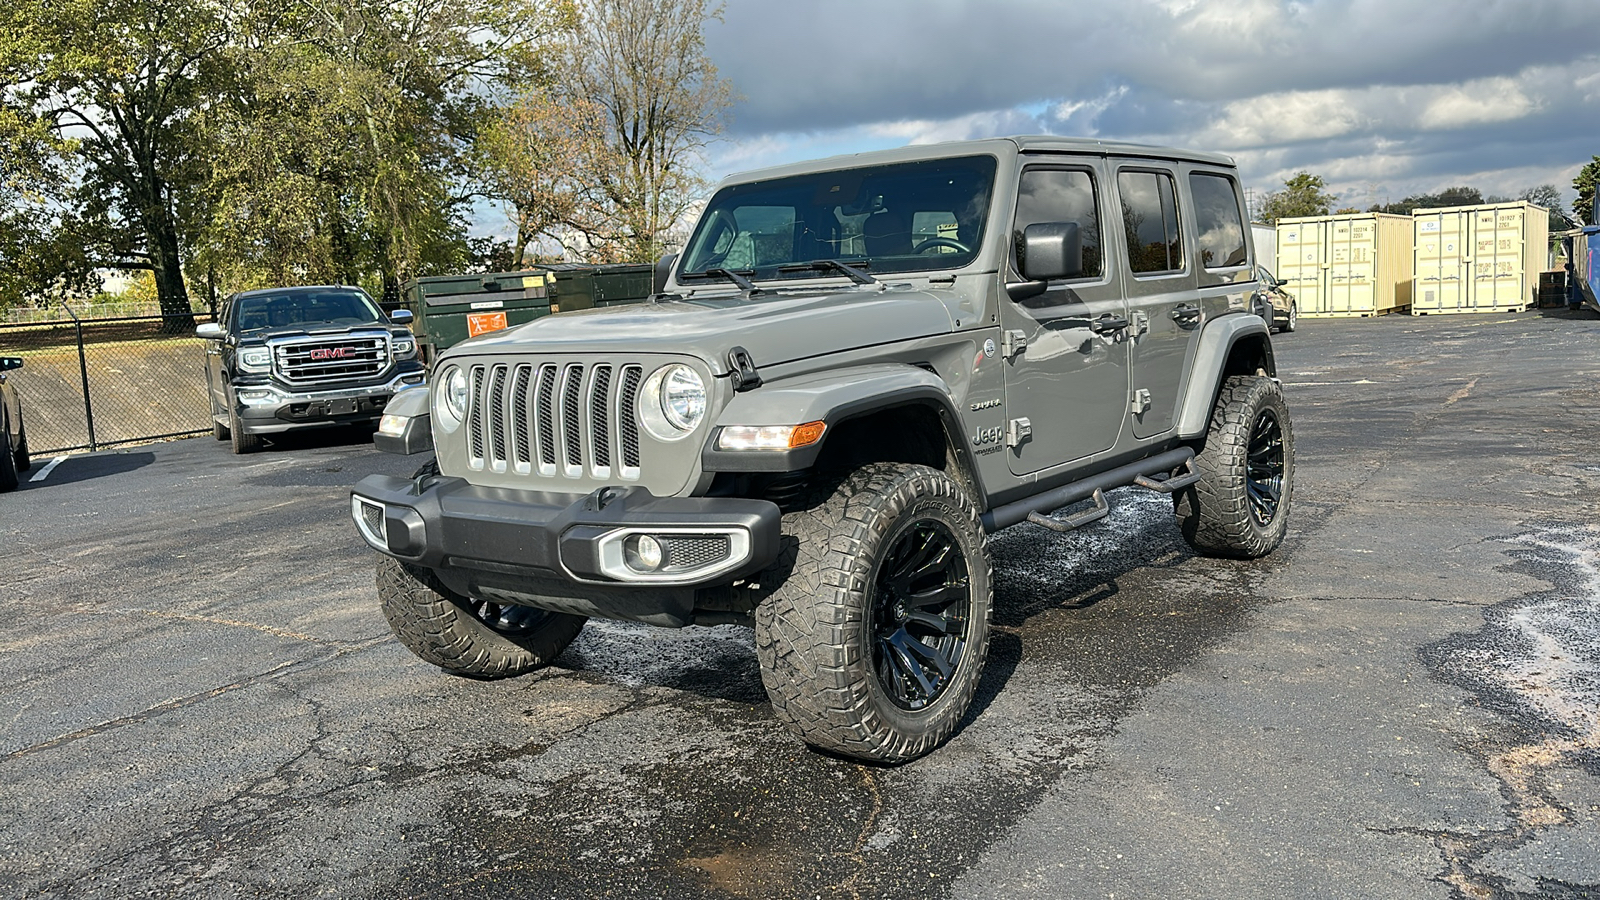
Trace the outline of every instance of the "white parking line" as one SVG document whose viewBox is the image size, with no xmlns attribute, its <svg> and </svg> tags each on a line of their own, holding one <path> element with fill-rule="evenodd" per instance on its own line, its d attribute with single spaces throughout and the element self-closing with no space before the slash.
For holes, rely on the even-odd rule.
<svg viewBox="0 0 1600 900">
<path fill-rule="evenodd" d="M 68 458 L 66 455 L 56 457 L 49 463 L 35 474 L 29 479 L 30 483 L 43 481 L 58 465 Z"/>
</svg>

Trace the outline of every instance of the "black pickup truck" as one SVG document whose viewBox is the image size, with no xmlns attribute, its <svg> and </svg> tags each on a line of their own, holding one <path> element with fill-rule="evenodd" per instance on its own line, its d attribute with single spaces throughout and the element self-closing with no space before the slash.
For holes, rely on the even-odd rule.
<svg viewBox="0 0 1600 900">
<path fill-rule="evenodd" d="M 386 319 L 376 303 L 361 288 L 346 286 L 313 286 L 255 290 L 232 294 L 220 307 L 217 322 L 198 326 L 197 335 L 206 340 L 206 369 L 214 434 L 219 441 L 231 438 L 234 453 L 247 453 L 259 448 L 261 436 L 296 429 L 377 422 L 394 393 L 425 382 L 424 370 L 417 358 L 416 341 L 407 327 L 413 313 L 399 309 Z"/>
</svg>

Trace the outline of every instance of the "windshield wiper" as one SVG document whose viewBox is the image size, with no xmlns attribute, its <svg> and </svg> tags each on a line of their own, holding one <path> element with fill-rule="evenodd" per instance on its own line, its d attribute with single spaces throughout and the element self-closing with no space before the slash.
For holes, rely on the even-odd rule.
<svg viewBox="0 0 1600 900">
<path fill-rule="evenodd" d="M 733 283 L 745 293 L 747 297 L 763 293 L 762 289 L 758 287 L 741 273 L 736 271 L 723 268 L 708 268 L 702 273 L 708 276 L 722 277 Z"/>
<path fill-rule="evenodd" d="M 861 269 L 846 264 L 834 259 L 820 259 L 809 262 L 780 266 L 778 272 L 783 273 L 809 271 L 835 271 L 846 276 L 855 283 L 864 285 L 877 283 L 876 279 Z"/>
</svg>

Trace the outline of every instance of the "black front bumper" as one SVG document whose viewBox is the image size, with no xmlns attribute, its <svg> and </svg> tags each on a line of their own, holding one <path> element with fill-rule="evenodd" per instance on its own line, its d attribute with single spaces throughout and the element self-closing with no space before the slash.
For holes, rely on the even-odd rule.
<svg viewBox="0 0 1600 900">
<path fill-rule="evenodd" d="M 461 594 L 523 603 L 561 611 L 670 625 L 690 623 L 697 589 L 726 584 L 767 567 L 778 557 L 781 513 L 773 502 L 749 499 L 656 497 L 643 487 L 609 487 L 584 495 L 478 487 L 459 478 L 436 476 L 408 479 L 373 474 L 352 489 L 352 514 L 366 542 L 395 558 L 433 570 L 445 584 Z M 743 534 L 729 546 L 745 550 L 702 578 L 690 571 L 677 578 L 637 581 L 620 579 L 602 570 L 602 548 L 622 532 L 655 532 L 666 534 L 688 532 Z M 376 517 L 373 505 L 382 506 L 381 529 L 362 525 L 363 513 Z"/>
</svg>

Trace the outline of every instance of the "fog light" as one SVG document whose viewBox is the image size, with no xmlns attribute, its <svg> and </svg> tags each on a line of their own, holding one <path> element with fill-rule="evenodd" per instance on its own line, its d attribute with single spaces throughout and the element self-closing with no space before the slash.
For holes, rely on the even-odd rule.
<svg viewBox="0 0 1600 900">
<path fill-rule="evenodd" d="M 238 391 L 238 397 L 241 402 L 250 403 L 269 401 L 276 397 L 276 392 L 269 389 L 247 389 Z"/>
<path fill-rule="evenodd" d="M 658 540 L 648 535 L 637 535 L 629 539 L 625 545 L 626 557 L 629 567 L 641 572 L 653 572 L 661 567 L 664 556 L 662 546 Z"/>
<path fill-rule="evenodd" d="M 404 432 L 410 417 L 391 414 L 386 414 L 381 417 L 378 429 L 380 433 L 391 436 L 401 436 Z"/>
</svg>

